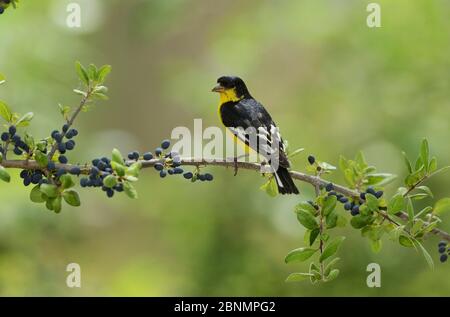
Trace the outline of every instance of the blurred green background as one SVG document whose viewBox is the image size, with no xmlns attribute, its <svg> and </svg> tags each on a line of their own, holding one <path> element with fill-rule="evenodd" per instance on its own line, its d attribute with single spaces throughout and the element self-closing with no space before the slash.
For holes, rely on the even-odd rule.
<svg viewBox="0 0 450 317">
<path fill-rule="evenodd" d="M 245 79 L 253 95 L 268 107 L 292 148 L 304 147 L 306 152 L 293 160 L 294 169 L 304 170 L 307 154 L 312 153 L 324 160 L 336 165 L 340 154 L 351 157 L 359 150 L 363 150 L 369 162 L 382 171 L 399 174 L 398 186 L 405 174 L 401 154 L 402 149 L 415 157 L 421 137 L 427 136 L 440 165 L 450 164 L 449 140 L 450 104 L 450 2 L 446 0 L 417 0 L 377 1 L 382 6 L 382 28 L 366 27 L 366 6 L 370 1 L 353 0 L 305 1 L 116 0 L 76 1 L 82 6 L 82 29 L 73 30 L 65 26 L 67 0 L 23 1 L 17 10 L 9 9 L 0 18 L 0 70 L 9 80 L 0 89 L 0 96 L 17 112 L 34 111 L 36 116 L 27 131 L 41 138 L 62 124 L 57 103 L 76 105 L 78 98 L 70 91 L 78 85 L 73 62 L 112 64 L 113 70 L 108 81 L 110 100 L 99 104 L 92 112 L 82 114 L 76 125 L 80 131 L 77 151 L 69 155 L 72 161 L 86 162 L 95 156 L 108 155 L 114 146 L 125 152 L 132 150 L 151 150 L 177 126 L 192 126 L 194 118 L 203 118 L 204 126 L 218 125 L 217 110 L 218 97 L 209 91 L 221 74 L 237 74 Z M 263 180 L 254 172 L 242 171 L 234 178 L 231 170 L 208 168 L 215 176 L 215 182 L 191 184 L 174 177 L 161 181 L 153 171 L 145 170 L 137 187 L 141 198 L 133 201 L 120 194 L 110 201 L 101 191 L 81 190 L 82 208 L 65 207 L 59 216 L 30 201 L 16 174 L 12 185 L 0 182 L 0 295 L 102 295 L 147 296 L 210 295 L 327 296 L 450 295 L 449 265 L 437 263 L 434 271 L 429 270 L 424 259 L 414 251 L 386 241 L 380 254 L 372 254 L 368 242 L 350 228 L 336 230 L 348 236 L 340 251 L 340 277 L 335 281 L 324 285 L 288 284 L 283 281 L 290 272 L 306 270 L 307 264 L 284 265 L 284 257 L 290 250 L 303 245 L 303 231 L 292 211 L 299 197 L 271 198 L 258 189 Z M 380 263 L 382 270 L 382 288 L 370 290 L 366 285 L 366 266 L 372 262 Z M 66 265 L 72 262 L 81 264 L 82 288 L 72 290 L 66 286 Z M 443 174 L 428 183 L 438 199 L 450 195 L 450 177 Z M 437 262 L 436 237 L 425 243 Z M 299 184 L 305 200 L 311 197 L 312 189 L 304 184 Z M 450 220 L 448 216 L 441 227 L 450 231 Z M 332 180 L 343 181 L 337 174 Z"/>
</svg>

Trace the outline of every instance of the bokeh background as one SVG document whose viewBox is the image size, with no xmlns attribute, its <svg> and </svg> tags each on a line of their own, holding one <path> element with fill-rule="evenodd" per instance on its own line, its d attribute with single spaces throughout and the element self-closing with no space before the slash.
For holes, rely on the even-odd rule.
<svg viewBox="0 0 450 317">
<path fill-rule="evenodd" d="M 303 1 L 117 0 L 79 0 L 82 10 L 82 29 L 73 30 L 65 26 L 67 0 L 22 1 L 18 10 L 8 9 L 0 18 L 0 70 L 9 80 L 0 89 L 0 96 L 17 112 L 33 111 L 36 115 L 28 132 L 41 138 L 62 124 L 57 103 L 76 105 L 78 98 L 70 91 L 78 85 L 73 62 L 112 64 L 113 71 L 108 81 L 110 100 L 81 115 L 76 125 L 80 131 L 77 150 L 70 154 L 70 160 L 84 162 L 95 156 L 108 155 L 114 146 L 124 151 L 152 149 L 177 126 L 192 126 L 194 118 L 202 118 L 205 126 L 218 124 L 217 111 L 218 96 L 209 92 L 219 74 L 235 74 L 245 78 L 252 93 L 269 108 L 292 147 L 303 147 L 307 150 L 293 160 L 297 170 L 305 170 L 307 154 L 312 153 L 324 160 L 336 165 L 340 154 L 351 157 L 359 150 L 363 150 L 369 162 L 382 171 L 399 174 L 398 185 L 405 175 L 401 154 L 402 149 L 415 157 L 421 137 L 427 136 L 440 165 L 450 164 L 449 140 L 450 104 L 450 2 L 446 0 L 418 0 L 376 1 L 382 5 L 382 27 L 371 29 L 366 26 L 368 0 Z M 292 249 L 302 246 L 303 232 L 292 211 L 299 197 L 271 198 L 257 189 L 264 181 L 254 172 L 242 171 L 234 178 L 231 170 L 208 168 L 215 176 L 215 182 L 191 184 L 176 177 L 161 180 L 151 169 L 143 172 L 137 187 L 141 197 L 132 201 L 123 195 L 108 200 L 102 191 L 81 190 L 82 204 L 80 208 L 65 207 L 59 216 L 30 201 L 16 174 L 12 184 L 0 183 L 0 295 L 89 295 L 157 296 L 202 295 L 335 296 L 450 295 L 449 265 L 437 263 L 435 271 L 429 270 L 424 259 L 414 251 L 386 241 L 380 254 L 373 254 L 367 241 L 351 228 L 336 230 L 348 236 L 340 251 L 340 276 L 335 282 L 322 285 L 288 284 L 283 281 L 290 272 L 305 271 L 307 264 L 284 264 L 284 256 Z M 382 288 L 370 290 L 366 285 L 366 265 L 372 262 L 380 263 L 382 270 Z M 72 290 L 66 286 L 66 265 L 72 262 L 81 264 L 82 288 Z M 450 195 L 450 177 L 444 174 L 428 182 L 438 199 Z M 425 243 L 437 262 L 437 237 Z M 312 189 L 300 183 L 304 200 L 312 196 Z M 450 220 L 446 216 L 442 228 L 450 230 Z M 338 173 L 332 180 L 343 181 Z"/>
</svg>

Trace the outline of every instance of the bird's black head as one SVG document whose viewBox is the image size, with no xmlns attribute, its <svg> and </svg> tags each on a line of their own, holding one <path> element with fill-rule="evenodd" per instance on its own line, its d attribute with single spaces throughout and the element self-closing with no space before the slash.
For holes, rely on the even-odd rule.
<svg viewBox="0 0 450 317">
<path fill-rule="evenodd" d="M 241 78 L 234 76 L 223 76 L 217 79 L 218 86 L 214 87 L 212 91 L 221 93 L 222 94 L 228 94 L 231 98 L 236 97 L 237 99 L 248 98 L 252 98 L 244 82 Z"/>
</svg>

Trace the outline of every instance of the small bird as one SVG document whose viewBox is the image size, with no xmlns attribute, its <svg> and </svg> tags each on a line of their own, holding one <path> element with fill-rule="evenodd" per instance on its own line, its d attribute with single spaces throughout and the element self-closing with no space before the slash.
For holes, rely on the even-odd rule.
<svg viewBox="0 0 450 317">
<path fill-rule="evenodd" d="M 217 85 L 211 90 L 220 94 L 219 112 L 219 116 L 225 127 L 232 131 L 236 138 L 252 149 L 268 158 L 270 151 L 271 144 L 277 144 L 279 148 L 277 152 L 279 163 L 275 175 L 279 193 L 284 194 L 300 194 L 287 168 L 291 166 L 284 150 L 284 145 L 275 123 L 263 105 L 253 98 L 249 92 L 244 82 L 241 78 L 234 76 L 223 76 L 217 79 Z M 239 128 L 245 129 L 253 127 L 256 134 L 257 145 L 253 144 L 251 135 L 237 132 Z M 263 148 L 262 144 L 269 145 Z"/>
</svg>

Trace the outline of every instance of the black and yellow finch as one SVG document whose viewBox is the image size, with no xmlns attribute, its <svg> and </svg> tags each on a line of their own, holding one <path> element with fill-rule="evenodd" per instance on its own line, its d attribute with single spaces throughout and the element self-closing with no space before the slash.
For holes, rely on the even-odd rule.
<svg viewBox="0 0 450 317">
<path fill-rule="evenodd" d="M 276 153 L 278 157 L 278 164 L 275 176 L 279 193 L 284 194 L 298 194 L 299 192 L 288 170 L 290 164 L 285 152 L 283 141 L 274 122 L 264 106 L 251 96 L 244 82 L 241 78 L 233 76 L 222 76 L 217 81 L 217 85 L 211 90 L 220 94 L 219 112 L 219 116 L 222 122 L 228 129 L 232 131 L 238 141 L 243 142 L 246 146 L 251 148 L 263 156 L 267 157 L 267 150 L 263 151 L 259 144 L 266 144 L 270 147 L 272 143 L 278 145 L 278 149 Z M 245 133 L 236 133 L 237 129 L 248 129 L 255 130 L 257 143 L 250 142 L 251 135 Z"/>
</svg>

